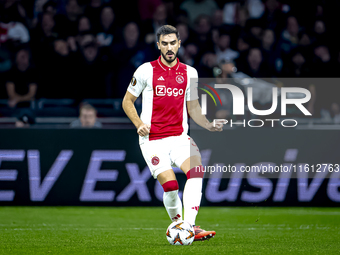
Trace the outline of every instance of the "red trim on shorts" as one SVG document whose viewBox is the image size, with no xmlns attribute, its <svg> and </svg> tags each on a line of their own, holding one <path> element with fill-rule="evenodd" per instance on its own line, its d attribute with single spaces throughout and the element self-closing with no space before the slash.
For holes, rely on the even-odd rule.
<svg viewBox="0 0 340 255">
<path fill-rule="evenodd" d="M 197 166 L 189 170 L 186 175 L 187 175 L 187 179 L 194 178 L 203 178 L 204 174 L 204 169 L 202 165 L 198 165 L 200 166 Z"/>
<path fill-rule="evenodd" d="M 162 186 L 164 190 L 164 192 L 168 192 L 172 191 L 180 189 L 179 188 L 177 180 L 170 180 L 172 181 L 165 182 Z"/>
</svg>

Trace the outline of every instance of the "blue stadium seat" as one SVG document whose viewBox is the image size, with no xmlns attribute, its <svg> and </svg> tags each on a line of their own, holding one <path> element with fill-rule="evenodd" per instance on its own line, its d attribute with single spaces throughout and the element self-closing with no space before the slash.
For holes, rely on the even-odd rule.
<svg viewBox="0 0 340 255">
<path fill-rule="evenodd" d="M 36 113 L 37 116 L 42 117 L 77 117 L 78 115 L 78 109 L 76 105 L 75 104 L 75 100 L 73 99 L 50 99 L 42 98 L 38 100 L 37 100 L 35 109 Z"/>
</svg>

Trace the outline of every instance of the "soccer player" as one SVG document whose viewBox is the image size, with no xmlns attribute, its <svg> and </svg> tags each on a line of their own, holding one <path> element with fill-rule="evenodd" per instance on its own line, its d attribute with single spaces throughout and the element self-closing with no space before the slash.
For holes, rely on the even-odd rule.
<svg viewBox="0 0 340 255">
<path fill-rule="evenodd" d="M 178 184 L 172 166 L 177 166 L 186 174 L 187 179 L 183 193 L 184 220 L 194 226 L 195 234 L 195 241 L 207 240 L 215 235 L 215 231 L 206 231 L 195 225 L 195 221 L 199 208 L 202 194 L 203 168 L 199 151 L 194 141 L 188 136 L 187 109 L 191 118 L 200 126 L 210 131 L 222 131 L 222 124 L 212 125 L 201 112 L 201 108 L 198 101 L 197 86 L 190 88 L 190 78 L 198 78 L 197 72 L 194 68 L 179 62 L 177 56 L 181 43 L 177 29 L 169 25 L 164 25 L 157 30 L 157 45 L 161 54 L 157 60 L 142 64 L 135 72 L 123 100 L 123 109 L 137 129 L 140 147 L 144 158 L 154 178 L 158 180 L 164 189 L 163 200 L 164 205 L 172 221 L 182 220 L 182 203 L 178 195 Z M 142 113 L 139 119 L 134 103 L 142 92 Z"/>
</svg>

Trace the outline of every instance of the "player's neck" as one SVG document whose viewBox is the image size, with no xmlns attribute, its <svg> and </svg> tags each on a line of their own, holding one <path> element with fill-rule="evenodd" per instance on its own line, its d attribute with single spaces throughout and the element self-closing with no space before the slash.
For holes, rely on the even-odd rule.
<svg viewBox="0 0 340 255">
<path fill-rule="evenodd" d="M 165 66 L 172 67 L 176 65 L 178 60 L 177 58 L 173 61 L 170 63 L 165 60 L 161 54 L 161 61 Z"/>
</svg>

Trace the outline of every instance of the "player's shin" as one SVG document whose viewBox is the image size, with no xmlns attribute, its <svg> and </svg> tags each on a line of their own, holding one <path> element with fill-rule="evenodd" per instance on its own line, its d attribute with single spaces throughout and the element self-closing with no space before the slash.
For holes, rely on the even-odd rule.
<svg viewBox="0 0 340 255">
<path fill-rule="evenodd" d="M 163 202 L 166 209 L 171 220 L 174 221 L 178 220 L 182 220 L 182 203 L 178 195 L 178 182 L 175 180 L 165 182 L 162 186 L 164 190 L 163 197 Z"/>
<path fill-rule="evenodd" d="M 202 187 L 203 177 L 204 173 L 199 171 L 200 170 L 202 169 L 201 166 L 198 168 L 194 168 L 190 170 L 187 174 L 187 180 L 184 189 L 183 195 L 184 215 L 184 220 L 192 225 L 195 225 L 195 222 L 196 218 L 199 208 L 201 200 L 202 194 Z"/>
</svg>

